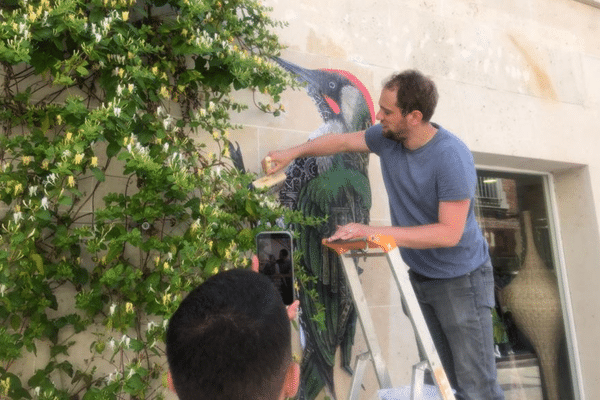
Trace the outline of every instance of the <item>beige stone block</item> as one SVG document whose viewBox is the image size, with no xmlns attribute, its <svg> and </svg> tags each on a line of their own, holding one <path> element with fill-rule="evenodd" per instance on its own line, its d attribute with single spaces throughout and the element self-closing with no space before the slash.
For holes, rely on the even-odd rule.
<svg viewBox="0 0 600 400">
<path fill-rule="evenodd" d="M 587 56 L 583 56 L 582 60 L 583 78 L 586 83 L 585 100 L 585 107 L 596 110 L 596 117 L 600 119 L 600 115 L 597 110 L 600 110 L 600 57 Z"/>
<path fill-rule="evenodd" d="M 369 176 L 371 191 L 372 205 L 370 211 L 370 225 L 389 226 L 391 222 L 387 192 L 383 180 L 379 158 L 375 155 L 371 153 L 369 164 Z"/>
<path fill-rule="evenodd" d="M 248 91 L 241 92 L 237 92 L 235 96 L 236 100 L 249 105 L 249 109 L 245 110 L 238 114 L 232 114 L 232 122 L 246 126 L 257 126 L 266 127 L 274 129 L 282 129 L 305 130 L 311 132 L 319 127 L 322 123 L 322 121 L 312 99 L 306 94 L 305 88 L 299 88 L 295 90 L 289 89 L 284 92 L 281 97 L 281 103 L 284 108 L 284 112 L 276 117 L 261 111 L 258 107 L 259 102 L 265 104 L 273 104 L 269 97 L 261 93 Z"/>
<path fill-rule="evenodd" d="M 131 179 L 127 177 L 119 176 L 111 176 L 107 175 L 104 183 L 97 189 L 95 197 L 95 205 L 96 209 L 106 207 L 103 198 L 109 193 L 125 193 L 126 195 L 130 195 L 138 191 L 136 186 L 135 179 Z"/>
</svg>

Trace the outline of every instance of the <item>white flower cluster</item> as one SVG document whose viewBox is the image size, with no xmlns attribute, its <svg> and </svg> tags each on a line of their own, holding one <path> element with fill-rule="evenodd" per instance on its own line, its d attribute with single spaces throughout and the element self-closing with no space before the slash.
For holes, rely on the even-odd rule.
<svg viewBox="0 0 600 400">
<path fill-rule="evenodd" d="M 121 15 L 116 10 L 112 10 L 110 14 L 102 20 L 99 25 L 90 22 L 87 27 L 88 32 L 89 31 L 96 42 L 100 42 L 103 38 L 109 34 L 112 24 L 115 19 L 120 19 Z"/>
<path fill-rule="evenodd" d="M 276 209 L 280 207 L 280 203 L 277 202 L 273 197 L 269 196 L 266 196 L 261 199 L 259 203 L 260 207 L 265 208 L 272 209 L 272 210 Z"/>
<path fill-rule="evenodd" d="M 157 109 L 157 117 L 162 119 L 162 124 L 165 131 L 169 131 L 174 129 L 176 126 L 176 120 L 161 106 L 160 105 Z"/>
<path fill-rule="evenodd" d="M 170 168 L 176 170 L 176 169 L 180 169 L 183 167 L 186 160 L 184 156 L 180 153 L 178 152 L 174 152 L 168 157 L 166 161 L 166 165 Z"/>
<path fill-rule="evenodd" d="M 132 155 L 134 159 L 140 159 L 144 161 L 150 161 L 150 153 L 149 149 L 145 146 L 141 145 L 137 139 L 136 135 L 132 134 L 129 138 L 125 138 L 125 143 L 127 151 Z"/>
</svg>

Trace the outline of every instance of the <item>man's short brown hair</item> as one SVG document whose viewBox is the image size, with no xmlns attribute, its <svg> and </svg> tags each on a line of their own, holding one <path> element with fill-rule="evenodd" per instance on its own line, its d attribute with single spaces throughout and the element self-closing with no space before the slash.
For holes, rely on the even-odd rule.
<svg viewBox="0 0 600 400">
<path fill-rule="evenodd" d="M 417 70 L 408 70 L 393 75 L 384 82 L 384 88 L 390 90 L 397 90 L 397 106 L 402 111 L 402 115 L 405 116 L 415 110 L 421 111 L 423 122 L 429 122 L 435 110 L 438 99 L 438 93 L 434 82 Z"/>
</svg>

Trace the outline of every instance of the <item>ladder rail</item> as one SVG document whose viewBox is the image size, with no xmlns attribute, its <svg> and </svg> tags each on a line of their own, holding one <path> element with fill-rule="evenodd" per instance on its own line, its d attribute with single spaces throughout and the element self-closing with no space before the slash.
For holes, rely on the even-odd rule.
<svg viewBox="0 0 600 400">
<path fill-rule="evenodd" d="M 352 295 L 359 319 L 362 331 L 366 341 L 369 352 L 371 356 L 377 378 L 380 388 L 391 388 L 391 381 L 388 370 L 379 345 L 373 322 L 362 286 L 353 259 L 347 255 L 340 257 L 342 262 L 345 275 Z"/>
<path fill-rule="evenodd" d="M 377 235 L 372 237 L 343 241 L 329 242 L 324 238 L 323 245 L 337 252 L 340 257 L 349 287 L 351 292 L 368 349 L 373 363 L 380 389 L 392 388 L 388 370 L 380 348 L 370 311 L 354 263 L 355 254 L 343 254 L 350 251 L 354 253 L 359 250 L 364 252 L 360 256 L 386 256 L 391 271 L 402 299 L 406 306 L 406 311 L 413 327 L 418 345 L 427 359 L 415 365 L 420 367 L 413 370 L 411 396 L 414 400 L 422 388 L 422 381 L 417 386 L 415 379 L 422 379 L 424 361 L 432 372 L 442 400 L 456 400 L 429 331 L 408 275 L 408 270 L 400 255 L 400 251 L 392 251 L 397 248 L 393 237 L 384 235 Z M 363 251 L 371 248 L 377 248 L 383 251 L 372 254 Z M 352 385 L 354 389 L 357 385 L 356 379 L 360 377 L 355 376 Z"/>
<path fill-rule="evenodd" d="M 418 343 L 426 357 L 443 400 L 456 400 L 432 338 L 421 310 L 413 288 L 409 278 L 407 269 L 399 267 L 405 265 L 401 258 L 399 251 L 387 252 L 387 256 L 391 270 L 402 297 L 406 305 L 407 312 L 417 337 Z"/>
</svg>

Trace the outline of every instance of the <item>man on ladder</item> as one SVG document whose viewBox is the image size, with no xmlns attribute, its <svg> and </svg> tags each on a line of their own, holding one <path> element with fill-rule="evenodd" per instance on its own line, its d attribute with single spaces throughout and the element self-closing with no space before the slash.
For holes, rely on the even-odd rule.
<svg viewBox="0 0 600 400">
<path fill-rule="evenodd" d="M 403 259 L 410 269 L 410 279 L 444 368 L 458 399 L 481 400 L 495 400 L 505 398 L 497 382 L 492 330 L 491 309 L 494 305 L 493 284 L 493 272 L 487 244 L 475 219 L 474 202 L 477 178 L 472 155 L 464 143 L 454 135 L 440 126 L 430 122 L 437 103 L 438 94 L 434 82 L 417 71 L 410 70 L 394 75 L 385 83 L 380 96 L 377 118 L 381 123 L 364 131 L 323 136 L 286 150 L 270 152 L 263 162 L 268 175 L 281 170 L 293 160 L 301 157 L 330 155 L 341 152 L 373 152 L 379 156 L 384 180 L 389 197 L 392 227 L 374 227 L 354 223 L 342 226 L 329 239 L 333 241 L 367 237 L 379 234 L 392 236 L 399 248 Z"/>
</svg>

